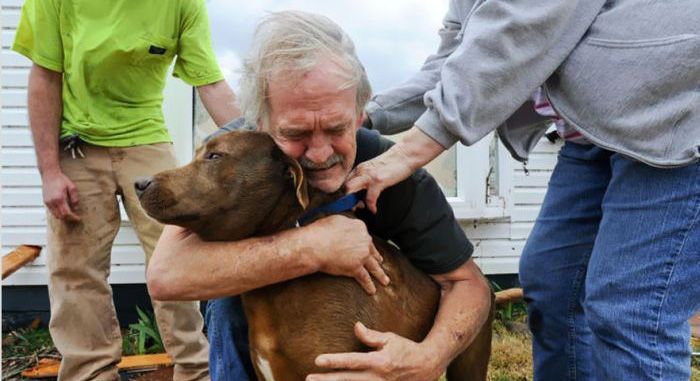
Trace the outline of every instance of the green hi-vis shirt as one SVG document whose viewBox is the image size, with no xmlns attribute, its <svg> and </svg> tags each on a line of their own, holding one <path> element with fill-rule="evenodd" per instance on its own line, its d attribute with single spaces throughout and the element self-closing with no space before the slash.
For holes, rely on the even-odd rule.
<svg viewBox="0 0 700 381">
<path fill-rule="evenodd" d="M 87 143 L 103 146 L 122 147 L 172 141 L 165 126 L 162 108 L 163 92 L 170 63 L 177 57 L 173 74 L 193 86 L 207 85 L 223 79 L 211 46 L 208 18 L 203 0 L 26 0 L 12 49 L 26 56 L 39 66 L 63 73 L 61 137 L 76 134 Z"/>
</svg>

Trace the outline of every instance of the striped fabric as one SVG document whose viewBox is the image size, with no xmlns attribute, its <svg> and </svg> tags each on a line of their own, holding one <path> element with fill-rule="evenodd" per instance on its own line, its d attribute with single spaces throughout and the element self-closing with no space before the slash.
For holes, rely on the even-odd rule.
<svg viewBox="0 0 700 381">
<path fill-rule="evenodd" d="M 568 124 L 562 119 L 558 115 L 552 106 L 541 87 L 539 87 L 532 95 L 535 111 L 539 114 L 551 118 L 559 136 L 563 139 L 580 144 L 591 144 L 589 140 L 584 137 L 580 132 Z"/>
</svg>

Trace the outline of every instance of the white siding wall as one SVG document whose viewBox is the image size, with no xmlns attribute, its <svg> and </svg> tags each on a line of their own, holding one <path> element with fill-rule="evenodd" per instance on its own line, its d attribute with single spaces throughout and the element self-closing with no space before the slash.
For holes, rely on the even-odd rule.
<svg viewBox="0 0 700 381">
<path fill-rule="evenodd" d="M 1 170 L 0 178 L 1 190 L 1 227 L 0 242 L 2 255 L 21 244 L 46 245 L 46 219 L 42 202 L 40 181 L 28 125 L 26 105 L 27 93 L 27 77 L 31 63 L 25 58 L 9 49 L 12 43 L 19 18 L 22 0 L 4 0 L 2 6 L 2 67 L 0 78 L 2 89 Z M 538 212 L 559 146 L 543 140 L 538 146 L 527 167 L 530 173 L 526 176 L 521 164 L 511 163 L 512 173 L 510 195 L 510 217 L 496 220 L 466 220 L 461 222 L 470 239 L 475 243 L 477 262 L 487 274 L 517 273 L 519 256 Z M 116 239 L 112 255 L 112 270 L 110 283 L 139 283 L 144 281 L 143 254 L 134 232 L 125 220 Z M 21 269 L 2 283 L 6 285 L 46 284 L 47 278 L 44 264 L 48 253 L 46 248 L 34 263 Z M 191 109 L 165 104 L 166 118 L 173 118 L 174 112 L 186 113 L 175 117 L 186 126 L 191 120 Z M 179 100 L 187 103 L 189 96 L 184 85 L 178 84 L 168 84 Z M 176 140 L 191 140 L 191 132 L 179 125 Z M 185 161 L 191 151 L 191 146 L 185 144 L 178 150 L 180 162 Z M 123 221 L 127 217 L 122 213 Z"/>
<path fill-rule="evenodd" d="M 562 144 L 553 144 L 542 138 L 531 155 L 527 165 L 527 175 L 522 165 L 510 158 L 511 178 L 508 198 L 510 203 L 510 217 L 494 220 L 477 220 L 461 221 L 467 235 L 475 245 L 475 260 L 486 274 L 514 274 L 518 272 L 518 261 L 528 235 L 533 226 L 543 200 L 551 172 L 556 162 L 556 155 Z"/>
</svg>

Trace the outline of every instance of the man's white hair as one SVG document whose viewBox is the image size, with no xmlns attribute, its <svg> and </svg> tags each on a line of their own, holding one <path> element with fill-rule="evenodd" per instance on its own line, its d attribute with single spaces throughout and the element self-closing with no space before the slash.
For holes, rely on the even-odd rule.
<svg viewBox="0 0 700 381">
<path fill-rule="evenodd" d="M 343 88 L 356 87 L 356 112 L 358 116 L 362 113 L 371 95 L 371 88 L 364 68 L 358 59 L 353 42 L 345 32 L 335 23 L 325 16 L 299 11 L 282 11 L 271 13 L 262 19 L 256 29 L 249 54 L 244 62 L 238 97 L 239 105 L 246 120 L 251 124 L 261 123 L 266 127 L 269 117 L 268 89 L 270 78 L 283 71 L 286 78 L 300 77 L 314 68 L 320 61 L 330 59 L 342 69 L 347 77 L 347 81 Z"/>
</svg>

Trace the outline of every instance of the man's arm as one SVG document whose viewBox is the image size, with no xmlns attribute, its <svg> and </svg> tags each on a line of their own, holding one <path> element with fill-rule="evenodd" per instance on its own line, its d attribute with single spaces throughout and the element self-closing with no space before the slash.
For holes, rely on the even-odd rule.
<svg viewBox="0 0 700 381">
<path fill-rule="evenodd" d="M 76 188 L 72 181 L 62 173 L 59 163 L 58 146 L 58 139 L 62 114 L 62 73 L 47 69 L 37 64 L 33 64 L 29 75 L 28 92 L 28 103 L 29 121 L 37 158 L 38 167 L 42 180 L 42 190 L 44 203 L 54 217 L 62 220 L 79 221 L 80 217 L 76 213 L 78 202 L 78 196 Z"/>
<path fill-rule="evenodd" d="M 442 296 L 434 325 L 425 339 L 420 344 L 390 332 L 380 332 L 369 329 L 360 323 L 356 324 L 355 333 L 362 342 L 377 350 L 369 353 L 345 353 L 320 355 L 316 360 L 316 365 L 325 368 L 341 370 L 332 373 L 308 375 L 306 381 L 329 381 L 362 378 L 388 380 L 437 380 L 453 359 L 468 347 L 482 328 L 488 317 L 491 302 L 490 289 L 485 279 L 472 259 L 450 273 L 432 276 L 442 287 Z"/>
<path fill-rule="evenodd" d="M 491 306 L 491 288 L 475 262 L 471 259 L 463 265 L 450 273 L 431 276 L 441 286 L 442 292 L 440 304 L 434 325 L 428 335 L 422 343 L 422 350 L 434 355 L 433 359 L 439 361 L 434 365 L 439 369 L 444 370 L 452 359 L 461 353 L 474 339 L 488 318 Z"/>
<path fill-rule="evenodd" d="M 235 95 L 225 80 L 221 80 L 213 83 L 197 87 L 197 91 L 204 106 L 216 125 L 220 127 L 239 117 L 241 113 L 235 103 Z"/>
<path fill-rule="evenodd" d="M 319 220 L 307 226 L 289 230 L 270 236 L 230 242 L 205 242 L 194 234 L 176 226 L 166 226 L 155 249 L 147 271 L 147 283 L 151 296 L 159 300 L 199 300 L 234 295 L 254 289 L 306 275 L 319 271 L 334 275 L 353 277 L 370 293 L 376 292 L 371 276 L 388 285 L 388 278 L 379 265 L 382 259 L 374 247 L 365 226 L 361 221 L 338 215 L 334 215 Z"/>
</svg>

